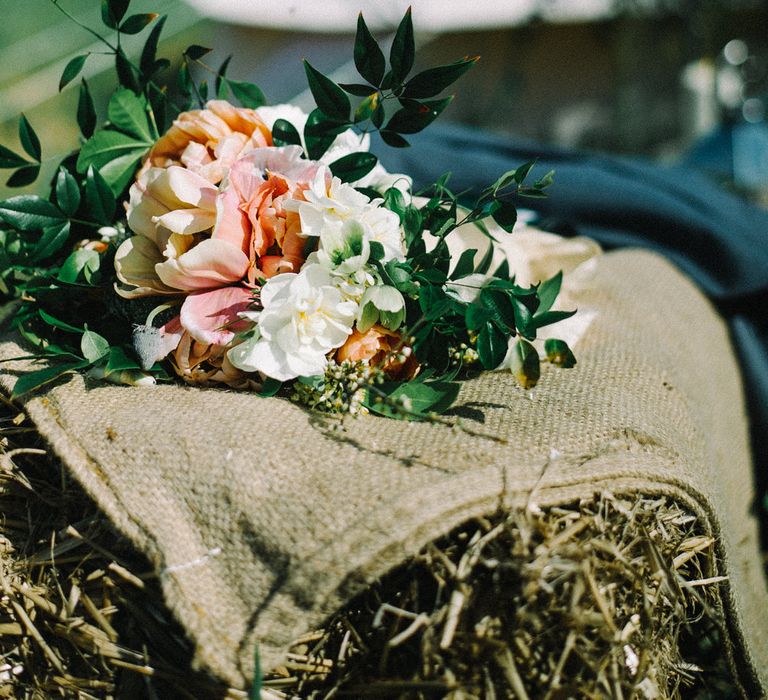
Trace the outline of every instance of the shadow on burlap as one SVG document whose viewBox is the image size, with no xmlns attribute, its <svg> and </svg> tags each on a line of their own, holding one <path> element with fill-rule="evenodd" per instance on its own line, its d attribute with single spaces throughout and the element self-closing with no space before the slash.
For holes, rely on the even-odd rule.
<svg viewBox="0 0 768 700">
<path fill-rule="evenodd" d="M 578 347 L 578 366 L 572 370 L 546 369 L 537 388 L 527 393 L 507 373 L 488 373 L 464 384 L 457 413 L 466 429 L 365 417 L 340 422 L 313 414 L 286 400 L 257 398 L 228 391 L 166 386 L 143 390 L 102 385 L 78 376 L 25 403 L 41 434 L 119 528 L 148 556 L 160 575 L 167 602 L 196 643 L 198 662 L 231 684 L 243 686 L 251 676 L 256 645 L 266 668 L 278 664 L 291 639 L 316 625 L 377 578 L 430 542 L 472 517 L 535 501 L 538 506 L 558 505 L 605 488 L 616 494 L 669 494 L 691 511 L 716 539 L 718 556 L 710 574 L 730 577 L 719 587 L 728 634 L 725 643 L 746 697 L 759 697 L 768 686 L 768 631 L 760 619 L 768 603 L 759 557 L 756 524 L 750 512 L 754 497 L 740 378 L 724 324 L 692 284 L 663 259 L 646 252 L 621 250 L 583 264 L 568 280 L 567 298 L 596 316 Z M 8 390 L 21 363 L 8 363 L 1 382 Z M 0 346 L 0 358 L 23 353 L 9 340 Z"/>
</svg>

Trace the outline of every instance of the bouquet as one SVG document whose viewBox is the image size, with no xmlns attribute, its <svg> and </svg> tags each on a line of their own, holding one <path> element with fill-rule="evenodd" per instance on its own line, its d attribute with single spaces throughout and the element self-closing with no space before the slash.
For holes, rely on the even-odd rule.
<svg viewBox="0 0 768 700">
<path fill-rule="evenodd" d="M 517 285 L 507 262 L 493 264 L 498 235 L 510 235 L 517 219 L 516 197 L 545 197 L 552 173 L 527 184 L 532 162 L 503 174 L 471 200 L 450 191 L 448 174 L 418 193 L 406 175 L 388 173 L 369 149 L 373 131 L 391 148 L 408 147 L 407 137 L 427 127 L 452 101 L 440 95 L 478 61 L 472 57 L 412 74 L 416 54 L 410 9 L 398 27 L 387 58 L 360 15 L 353 50 L 360 83 L 338 84 L 305 61 L 304 68 L 317 108 L 308 115 L 293 105 L 268 106 L 258 86 L 228 77 L 229 58 L 216 70 L 204 60 L 211 49 L 191 45 L 182 55 L 175 85 L 163 80 L 172 64 L 156 55 L 165 17 L 128 13 L 130 0 L 102 0 L 102 19 L 110 36 L 95 33 L 114 57 L 117 85 L 100 126 L 86 80 L 81 80 L 76 119 L 82 136 L 80 149 L 62 159 L 46 197 L 25 194 L 0 201 L 0 292 L 17 303 L 12 323 L 44 366 L 19 376 L 13 394 L 18 397 L 75 371 L 101 379 L 139 385 L 178 379 L 195 386 L 222 386 L 268 396 L 279 394 L 324 411 L 424 418 L 446 410 L 457 397 L 461 377 L 507 365 L 528 389 L 539 379 L 539 352 L 532 344 L 539 329 L 574 313 L 553 310 L 562 275 L 525 287 Z M 42 157 L 40 139 L 22 114 L 18 135 L 28 158 L 0 145 L 0 167 L 15 169 L 8 185 L 28 185 L 38 177 Z M 543 348 L 546 358 L 562 367 L 576 362 L 565 342 L 549 339 Z M 477 227 L 489 239 L 486 251 L 460 248 L 460 227 Z M 89 56 L 82 54 L 66 65 L 58 89 L 76 80 Z M 149 32 L 136 62 L 125 53 L 125 36 Z"/>
</svg>

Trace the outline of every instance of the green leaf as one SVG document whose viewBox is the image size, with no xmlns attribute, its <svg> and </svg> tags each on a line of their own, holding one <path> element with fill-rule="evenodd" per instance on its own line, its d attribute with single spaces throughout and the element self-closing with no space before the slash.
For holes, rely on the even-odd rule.
<svg viewBox="0 0 768 700">
<path fill-rule="evenodd" d="M 375 87 L 368 85 L 356 83 L 351 84 L 347 83 L 338 83 L 339 87 L 350 94 L 360 97 L 367 97 L 376 92 L 377 92 Z"/>
<path fill-rule="evenodd" d="M 41 158 L 41 145 L 38 137 L 25 115 L 21 114 L 19 121 L 19 137 L 23 148 L 35 161 L 40 162 Z"/>
<path fill-rule="evenodd" d="M 166 131 L 168 126 L 166 123 L 168 112 L 168 99 L 165 92 L 152 83 L 148 87 L 148 97 L 152 114 L 158 130 L 162 133 Z"/>
<path fill-rule="evenodd" d="M 504 280 L 508 280 L 510 276 L 509 262 L 506 257 L 495 271 L 494 270 L 493 276 L 500 279 Z"/>
<path fill-rule="evenodd" d="M 502 331 L 508 334 L 512 333 L 516 327 L 516 319 L 513 304 L 508 293 L 489 286 L 481 290 L 480 295 L 480 300 L 482 304 L 490 313 L 493 320 Z"/>
<path fill-rule="evenodd" d="M 333 119 L 348 121 L 351 108 L 349 99 L 345 93 L 337 84 L 314 68 L 308 61 L 304 60 L 304 66 L 310 90 L 317 106 L 324 114 Z"/>
<path fill-rule="evenodd" d="M 86 367 L 89 363 L 81 360 L 76 362 L 58 363 L 36 371 L 26 373 L 19 377 L 14 386 L 11 399 L 14 400 L 39 388 L 65 375 Z"/>
<path fill-rule="evenodd" d="M 548 311 L 534 316 L 532 322 L 535 328 L 538 328 L 553 324 L 571 317 L 576 313 L 576 309 L 572 311 Z"/>
<path fill-rule="evenodd" d="M 554 181 L 555 170 L 551 170 L 542 177 L 535 181 L 533 185 L 535 189 L 543 189 L 549 187 Z"/>
<path fill-rule="evenodd" d="M 0 219 L 20 230 L 25 231 L 40 230 L 61 223 L 65 218 L 60 210 L 50 202 L 35 195 L 19 195 L 0 202 Z"/>
<path fill-rule="evenodd" d="M 573 368 L 577 363 L 575 356 L 565 341 L 551 338 L 546 340 L 544 346 L 547 359 L 554 364 L 564 368 Z"/>
<path fill-rule="evenodd" d="M 108 117 L 112 125 L 117 129 L 131 136 L 137 140 L 150 143 L 154 140 L 155 136 L 148 120 L 146 99 L 138 96 L 132 91 L 121 87 L 112 96 L 108 104 Z"/>
<path fill-rule="evenodd" d="M 36 180 L 40 172 L 40 164 L 33 164 L 19 169 L 10 177 L 6 183 L 8 187 L 23 187 L 30 184 Z"/>
<path fill-rule="evenodd" d="M 512 203 L 496 200 L 496 202 L 499 206 L 493 211 L 492 216 L 495 222 L 505 231 L 509 233 L 512 232 L 517 221 L 517 209 Z"/>
<path fill-rule="evenodd" d="M 479 60 L 479 56 L 464 59 L 451 64 L 429 69 L 419 73 L 406 83 L 402 95 L 404 97 L 422 99 L 436 96 L 457 80 Z"/>
<path fill-rule="evenodd" d="M 57 279 L 62 282 L 69 283 L 76 283 L 81 273 L 85 276 L 87 269 L 92 272 L 98 270 L 100 263 L 99 254 L 95 251 L 83 248 L 81 248 L 70 254 L 64 262 L 58 272 Z"/>
<path fill-rule="evenodd" d="M 466 307 L 465 314 L 465 324 L 467 329 L 471 331 L 477 331 L 483 328 L 490 320 L 491 315 L 489 311 L 479 304 L 471 304 Z"/>
<path fill-rule="evenodd" d="M 254 84 L 247 82 L 226 79 L 225 82 L 235 97 L 243 107 L 256 109 L 266 104 L 266 97 L 260 88 Z"/>
<path fill-rule="evenodd" d="M 140 59 L 139 67 L 144 80 L 148 80 L 156 70 L 156 57 L 159 40 L 168 16 L 164 15 L 158 21 L 152 29 L 144 45 Z"/>
<path fill-rule="evenodd" d="M 63 214 L 69 217 L 73 216 L 79 207 L 81 200 L 81 196 L 80 189 L 75 179 L 70 172 L 63 167 L 60 167 L 57 174 L 55 183 L 56 201 Z"/>
<path fill-rule="evenodd" d="M 105 24 L 112 29 L 116 29 L 127 11 L 131 0 L 102 0 L 101 5 L 101 9 L 102 19 Z"/>
<path fill-rule="evenodd" d="M 409 147 L 410 143 L 396 132 L 384 129 L 380 131 L 381 139 L 388 145 L 395 148 L 400 148 Z"/>
<path fill-rule="evenodd" d="M 487 273 L 490 268 L 493 259 L 494 253 L 494 248 L 493 243 L 489 241 L 488 247 L 483 257 L 480 262 L 477 266 L 474 271 L 477 273 L 483 274 Z"/>
<path fill-rule="evenodd" d="M 41 308 L 37 310 L 39 315 L 45 323 L 51 326 L 71 333 L 82 334 L 85 329 L 81 327 L 74 326 L 68 323 L 54 317 Z"/>
<path fill-rule="evenodd" d="M 358 72 L 364 79 L 377 86 L 382 82 L 386 66 L 385 57 L 378 44 L 370 32 L 363 18 L 362 12 L 358 16 L 357 29 L 354 47 L 354 61 Z"/>
<path fill-rule="evenodd" d="M 393 83 L 397 85 L 401 84 L 413 66 L 415 55 L 415 44 L 413 26 L 411 12 L 411 8 L 409 7 L 399 25 L 392 43 L 390 51 L 391 78 Z"/>
<path fill-rule="evenodd" d="M 384 193 L 384 207 L 397 214 L 398 214 L 402 223 L 405 214 L 406 204 L 403 193 L 397 187 L 391 187 Z"/>
<path fill-rule="evenodd" d="M 535 199 L 543 199 L 548 197 L 547 193 L 540 190 L 540 189 L 533 187 L 526 187 L 518 190 L 518 194 L 521 196 L 530 198 Z"/>
<path fill-rule="evenodd" d="M 222 63 L 216 75 L 215 82 L 215 88 L 217 99 L 224 99 L 228 93 L 229 88 L 226 83 L 225 79 L 227 71 L 233 56 L 230 54 Z"/>
<path fill-rule="evenodd" d="M 139 153 L 130 153 L 111 160 L 99 169 L 100 174 L 110 187 L 115 197 L 118 197 L 133 180 L 138 167 L 141 163 L 144 150 Z"/>
<path fill-rule="evenodd" d="M 538 288 L 539 306 L 537 310 L 537 315 L 547 312 L 553 305 L 560 291 L 562 283 L 563 274 L 560 270 L 556 275 L 541 283 Z"/>
<path fill-rule="evenodd" d="M 283 382 L 267 376 L 262 385 L 262 390 L 256 394 L 263 398 L 275 396 L 283 386 Z"/>
<path fill-rule="evenodd" d="M 457 280 L 470 274 L 474 271 L 474 258 L 477 251 L 476 249 L 470 249 L 463 251 L 450 277 L 451 280 Z"/>
<path fill-rule="evenodd" d="M 62 89 L 79 75 L 89 55 L 90 54 L 83 54 L 75 57 L 70 60 L 65 67 L 62 73 L 59 84 L 59 91 L 63 90 Z"/>
<path fill-rule="evenodd" d="M 122 347 L 110 347 L 107 362 L 105 368 L 105 377 L 112 373 L 133 370 L 142 370 L 141 364 L 138 361 L 127 354 Z"/>
<path fill-rule="evenodd" d="M 533 323 L 533 317 L 531 311 L 522 301 L 515 297 L 511 297 L 511 302 L 514 310 L 515 326 L 519 333 L 525 337 L 535 337 L 536 324 Z"/>
<path fill-rule="evenodd" d="M 354 182 L 363 178 L 374 168 L 378 161 L 377 157 L 371 153 L 365 152 L 357 152 L 346 155 L 330 164 L 331 173 L 335 176 L 340 178 L 344 182 Z"/>
<path fill-rule="evenodd" d="M 357 123 L 361 122 L 371 117 L 375 113 L 376 113 L 380 106 L 379 94 L 375 92 L 362 100 L 354 112 L 354 122 Z"/>
<path fill-rule="evenodd" d="M 192 81 L 189 72 L 188 64 L 185 61 L 179 68 L 177 78 L 177 82 L 180 93 L 186 97 L 190 97 L 192 90 Z"/>
<path fill-rule="evenodd" d="M 536 385 L 540 377 L 540 364 L 538 354 L 534 347 L 527 340 L 519 339 L 513 348 L 511 355 L 511 370 L 513 374 L 524 389 L 531 389 Z"/>
<path fill-rule="evenodd" d="M 419 104 L 418 109 L 407 108 L 403 108 L 394 113 L 386 126 L 386 132 L 395 132 L 399 134 L 412 134 L 417 133 L 425 128 L 436 119 L 439 115 L 448 105 L 453 100 L 452 96 L 441 100 L 426 102 Z"/>
<path fill-rule="evenodd" d="M 4 146 L 0 145 L 0 169 L 5 169 L 16 168 L 20 166 L 24 166 L 30 162 Z"/>
<path fill-rule="evenodd" d="M 140 89 L 135 70 L 122 49 L 118 49 L 115 55 L 115 66 L 120 85 L 138 93 Z"/>
<path fill-rule="evenodd" d="M 102 336 L 95 332 L 88 330 L 86 325 L 86 329 L 83 334 L 81 340 L 81 351 L 85 359 L 92 363 L 96 362 L 108 354 L 110 349 L 109 342 Z"/>
<path fill-rule="evenodd" d="M 519 167 L 514 171 L 513 179 L 518 185 L 522 184 L 525 179 L 532 168 L 535 164 L 536 160 L 530 161 Z"/>
<path fill-rule="evenodd" d="M 382 100 L 378 99 L 376 105 L 371 115 L 371 121 L 376 129 L 380 130 L 384 122 L 386 116 Z"/>
<path fill-rule="evenodd" d="M 95 130 L 97 117 L 93 100 L 88 87 L 87 83 L 84 78 L 81 83 L 78 102 L 77 113 L 77 122 L 81 132 L 85 138 L 90 138 L 93 134 Z"/>
<path fill-rule="evenodd" d="M 278 119 L 273 123 L 272 132 L 273 143 L 275 146 L 296 145 L 301 146 L 301 138 L 299 133 L 294 125 L 284 119 Z"/>
<path fill-rule="evenodd" d="M 116 205 L 115 197 L 109 185 L 94 166 L 90 165 L 87 172 L 85 187 L 86 202 L 89 213 L 92 219 L 98 223 L 105 225 L 110 225 L 113 221 Z"/>
<path fill-rule="evenodd" d="M 103 130 L 98 132 L 83 145 L 77 161 L 77 171 L 84 174 L 91 164 L 99 170 L 107 163 L 122 156 L 131 156 L 139 158 L 152 146 L 151 141 L 138 141 L 133 137 L 113 130 Z"/>
<path fill-rule="evenodd" d="M 184 51 L 184 55 L 193 60 L 198 60 L 212 51 L 213 49 L 199 45 L 191 45 Z"/>
<path fill-rule="evenodd" d="M 132 35 L 137 34 L 156 19 L 159 15 L 156 13 L 143 13 L 141 14 L 135 14 L 127 18 L 119 27 L 119 31 L 125 34 Z"/>
<path fill-rule="evenodd" d="M 417 380 L 396 385 L 388 394 L 389 401 L 385 403 L 377 403 L 369 399 L 366 405 L 375 412 L 385 416 L 412 419 L 426 418 L 430 413 L 441 413 L 448 409 L 455 401 L 459 392 L 460 386 L 457 382 L 434 381 L 421 381 Z M 406 410 L 398 409 L 397 405 L 391 405 L 396 402 L 402 404 Z"/>
<path fill-rule="evenodd" d="M 319 109 L 315 109 L 310 114 L 304 128 L 304 138 L 309 158 L 313 160 L 318 160 L 325 152 L 338 135 L 347 128 L 346 123 L 340 123 L 337 121 L 331 120 Z"/>
<path fill-rule="evenodd" d="M 49 257 L 60 250 L 68 240 L 70 233 L 70 221 L 64 221 L 54 225 L 44 228 L 43 233 L 32 251 L 31 256 L 33 261 L 37 262 Z"/>
<path fill-rule="evenodd" d="M 488 370 L 492 370 L 499 366 L 507 354 L 508 336 L 501 331 L 491 321 L 487 321 L 480 330 L 477 340 L 477 350 L 480 361 L 484 369 Z"/>
</svg>

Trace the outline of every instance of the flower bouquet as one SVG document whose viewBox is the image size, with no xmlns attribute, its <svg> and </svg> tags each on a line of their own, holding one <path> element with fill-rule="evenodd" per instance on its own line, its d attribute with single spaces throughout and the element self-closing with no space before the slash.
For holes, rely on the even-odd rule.
<svg viewBox="0 0 768 700">
<path fill-rule="evenodd" d="M 545 197 L 552 173 L 526 184 L 532 162 L 503 174 L 471 200 L 450 191 L 448 174 L 423 191 L 414 192 L 408 175 L 388 173 L 369 149 L 373 131 L 389 147 L 408 147 L 407 137 L 427 127 L 452 101 L 440 95 L 477 62 L 473 57 L 412 74 L 415 52 L 410 9 L 399 25 L 387 58 L 360 15 L 353 50 L 360 83 L 338 84 L 304 61 L 304 68 L 317 108 L 308 115 L 293 105 L 268 106 L 258 86 L 228 77 L 228 59 L 216 70 L 205 62 L 209 49 L 194 44 L 183 53 L 174 86 L 162 80 L 171 62 L 156 55 L 165 18 L 150 14 L 128 14 L 129 0 L 102 0 L 102 20 L 116 41 L 93 30 L 114 57 L 118 84 L 106 108 L 107 120 L 99 126 L 87 82 L 81 83 L 76 117 L 83 143 L 61 161 L 47 197 L 25 194 L 0 201 L 0 292 L 18 302 L 12 323 L 46 365 L 19 377 L 13 393 L 18 397 L 73 371 L 120 383 L 143 384 L 176 379 L 198 386 L 222 385 L 266 396 L 281 394 L 323 411 L 423 418 L 446 410 L 457 396 L 459 379 L 473 372 L 509 366 L 526 388 L 539 379 L 539 350 L 532 345 L 539 329 L 574 313 L 553 310 L 562 275 L 526 287 L 516 284 L 508 263 L 493 257 L 498 237 L 511 234 L 517 218 L 516 197 Z M 29 185 L 40 174 L 41 143 L 29 121 L 21 115 L 19 137 L 28 158 L 0 145 L 0 167 L 15 168 L 8 185 Z M 542 353 L 556 365 L 571 366 L 576 362 L 565 341 L 548 339 Z M 488 238 L 486 250 L 462 249 L 461 228 L 475 227 Z M 59 89 L 76 79 L 90 56 L 82 54 L 65 66 Z M 147 30 L 139 61 L 129 60 L 122 41 Z"/>
</svg>

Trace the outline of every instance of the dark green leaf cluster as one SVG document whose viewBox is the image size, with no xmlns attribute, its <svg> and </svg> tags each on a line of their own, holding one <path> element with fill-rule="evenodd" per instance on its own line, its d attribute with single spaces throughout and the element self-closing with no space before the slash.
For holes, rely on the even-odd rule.
<svg viewBox="0 0 768 700">
<path fill-rule="evenodd" d="M 520 287 L 510 274 L 506 259 L 492 270 L 495 242 L 482 221 L 491 216 L 509 233 L 516 217 L 514 206 L 506 199 L 499 205 L 499 198 L 510 196 L 509 187 L 522 196 L 526 177 L 533 164 L 526 164 L 505 175 L 483 191 L 470 209 L 460 208 L 457 196 L 447 188 L 448 175 L 442 178 L 430 189 L 428 199 L 420 208 L 406 202 L 402 194 L 394 187 L 385 193 L 384 205 L 398 214 L 404 229 L 407 248 L 406 261 L 379 264 L 379 272 L 385 284 L 396 287 L 406 298 L 408 335 L 419 361 L 436 373 L 433 381 L 449 381 L 472 356 L 460 349 L 473 349 L 480 366 L 487 370 L 496 369 L 511 353 L 510 366 L 524 387 L 531 388 L 539 378 L 539 356 L 531 344 L 540 328 L 572 316 L 576 312 L 553 310 L 562 282 L 562 273 L 531 287 Z M 456 259 L 451 258 L 447 238 L 465 224 L 476 226 L 488 236 L 487 250 L 481 255 L 474 249 L 466 250 Z M 565 341 L 549 341 L 546 351 L 549 361 L 564 367 L 574 366 L 575 359 Z M 541 191 L 552 180 L 550 173 L 531 187 Z M 510 351 L 509 338 L 519 339 Z"/>
<path fill-rule="evenodd" d="M 22 187 L 30 184 L 36 180 L 40 171 L 42 154 L 40 141 L 34 129 L 25 116 L 22 114 L 19 119 L 18 130 L 19 140 L 24 151 L 32 160 L 19 155 L 7 147 L 0 145 L 0 169 L 14 169 L 15 171 L 8 180 L 6 184 L 10 187 Z"/>
<path fill-rule="evenodd" d="M 409 78 L 415 62 L 415 42 L 410 7 L 397 29 L 389 53 L 389 66 L 381 48 L 369 30 L 361 13 L 358 20 L 354 51 L 355 66 L 364 83 L 338 84 L 305 61 L 304 65 L 310 89 L 318 108 L 310 116 L 304 135 L 309 157 L 315 159 L 321 156 L 339 133 L 349 128 L 365 132 L 378 131 L 385 143 L 396 148 L 410 145 L 404 136 L 417 133 L 433 122 L 452 100 L 452 96 L 439 99 L 432 99 L 449 87 L 477 62 L 478 57 L 465 58 L 454 63 L 425 70 Z M 375 166 L 375 160 L 358 158 L 351 172 L 365 174 Z M 354 109 L 350 97 L 360 98 Z M 293 135 L 293 140 L 283 139 L 283 143 L 297 143 Z M 384 105 L 395 102 L 394 111 Z M 340 168 L 346 176 L 347 168 Z"/>
</svg>

